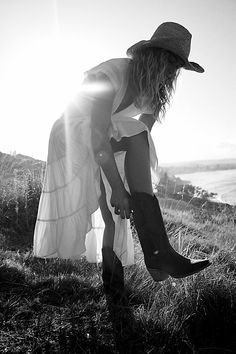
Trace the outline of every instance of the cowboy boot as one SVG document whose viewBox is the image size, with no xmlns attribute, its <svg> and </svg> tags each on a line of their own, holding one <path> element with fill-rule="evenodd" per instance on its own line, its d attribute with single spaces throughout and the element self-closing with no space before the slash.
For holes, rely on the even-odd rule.
<svg viewBox="0 0 236 354">
<path fill-rule="evenodd" d="M 102 276 L 104 293 L 110 297 L 115 302 L 120 301 L 124 294 L 124 274 L 123 267 L 120 261 L 114 252 L 110 247 L 102 247 L 102 255 L 103 259 L 102 266 Z"/>
<path fill-rule="evenodd" d="M 133 218 L 140 242 L 144 255 L 144 260 L 148 271 L 155 281 L 161 281 L 167 279 L 169 275 L 175 278 L 182 278 L 198 272 L 210 265 L 209 260 L 194 260 L 184 257 L 174 250 L 169 241 L 166 232 L 159 204 L 157 198 L 146 193 L 135 193 L 132 197 Z"/>
</svg>

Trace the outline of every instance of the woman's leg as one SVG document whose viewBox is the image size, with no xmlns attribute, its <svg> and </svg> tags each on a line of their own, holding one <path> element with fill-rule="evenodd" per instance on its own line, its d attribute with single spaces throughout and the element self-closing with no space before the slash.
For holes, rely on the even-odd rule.
<svg viewBox="0 0 236 354">
<path fill-rule="evenodd" d="M 129 137 L 126 145 L 127 147 L 125 161 L 125 172 L 131 195 L 136 192 L 143 192 L 148 194 L 153 195 L 153 192 L 151 178 L 150 164 L 149 145 L 146 131 L 141 133 L 134 136 Z"/>
<path fill-rule="evenodd" d="M 111 213 L 109 209 L 107 204 L 106 197 L 105 187 L 101 177 L 100 187 L 101 193 L 101 195 L 99 200 L 99 204 L 102 216 L 104 221 L 105 227 L 103 237 L 103 247 L 108 247 L 112 249 L 113 249 L 114 238 L 115 232 L 115 224 Z"/>
<path fill-rule="evenodd" d="M 147 133 L 143 132 L 127 139 L 126 143 L 127 149 L 125 163 L 126 176 L 132 198 L 133 217 L 143 251 L 145 263 L 154 280 L 158 281 L 165 280 L 170 275 L 176 278 L 181 278 L 195 273 L 210 265 L 209 260 L 192 260 L 182 256 L 175 251 L 170 244 L 168 238 L 157 198 L 153 194 L 150 168 L 149 147 Z"/>
<path fill-rule="evenodd" d="M 102 260 L 102 272 L 103 286 L 105 294 L 110 296 L 113 302 L 120 301 L 123 295 L 124 287 L 124 274 L 122 265 L 120 261 L 117 257 L 113 250 L 114 237 L 115 233 L 115 224 L 111 213 L 108 207 L 106 200 L 106 194 L 104 184 L 101 177 L 100 190 L 101 188 L 101 196 L 99 202 L 101 211 L 105 226 L 103 237 Z"/>
</svg>

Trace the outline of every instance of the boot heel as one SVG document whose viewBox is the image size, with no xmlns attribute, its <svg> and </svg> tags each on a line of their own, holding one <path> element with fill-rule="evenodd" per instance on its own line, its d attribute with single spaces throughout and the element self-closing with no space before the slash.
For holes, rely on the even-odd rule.
<svg viewBox="0 0 236 354">
<path fill-rule="evenodd" d="M 155 269 L 147 268 L 148 271 L 152 277 L 155 282 L 163 281 L 167 279 L 169 276 L 168 274 L 161 270 Z"/>
</svg>

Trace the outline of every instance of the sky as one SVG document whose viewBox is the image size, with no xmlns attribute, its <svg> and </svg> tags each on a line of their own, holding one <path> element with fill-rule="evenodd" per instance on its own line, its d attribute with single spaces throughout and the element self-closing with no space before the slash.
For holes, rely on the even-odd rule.
<svg viewBox="0 0 236 354">
<path fill-rule="evenodd" d="M 47 155 L 48 139 L 53 122 L 60 117 L 67 102 L 78 92 L 83 72 L 100 63 L 111 58 L 125 57 L 127 48 L 143 39 L 149 39 L 160 24 L 166 21 L 178 22 L 187 28 L 192 34 L 192 45 L 189 59 L 198 63 L 206 69 L 204 74 L 183 70 L 179 76 L 175 93 L 162 124 L 155 124 L 152 134 L 160 164 L 164 163 L 208 159 L 236 158 L 236 106 L 235 102 L 236 82 L 236 0 L 230 0 L 115 0 L 0 0 L 0 123 L 0 151 L 10 153 L 16 152 L 46 161 Z"/>
</svg>

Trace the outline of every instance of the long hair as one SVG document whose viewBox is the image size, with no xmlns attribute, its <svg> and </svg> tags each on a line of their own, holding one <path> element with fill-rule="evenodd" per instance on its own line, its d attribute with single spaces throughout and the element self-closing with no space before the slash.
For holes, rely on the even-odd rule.
<svg viewBox="0 0 236 354">
<path fill-rule="evenodd" d="M 156 119 L 159 121 L 165 116 L 166 107 L 169 103 L 176 86 L 176 81 L 180 71 L 180 69 L 184 64 L 182 59 L 170 52 L 160 48 L 151 47 L 137 50 L 131 56 L 131 60 L 132 58 L 130 73 L 133 84 L 137 94 L 134 100 L 135 107 L 142 108 L 145 99 L 145 106 L 151 109 Z"/>
</svg>

